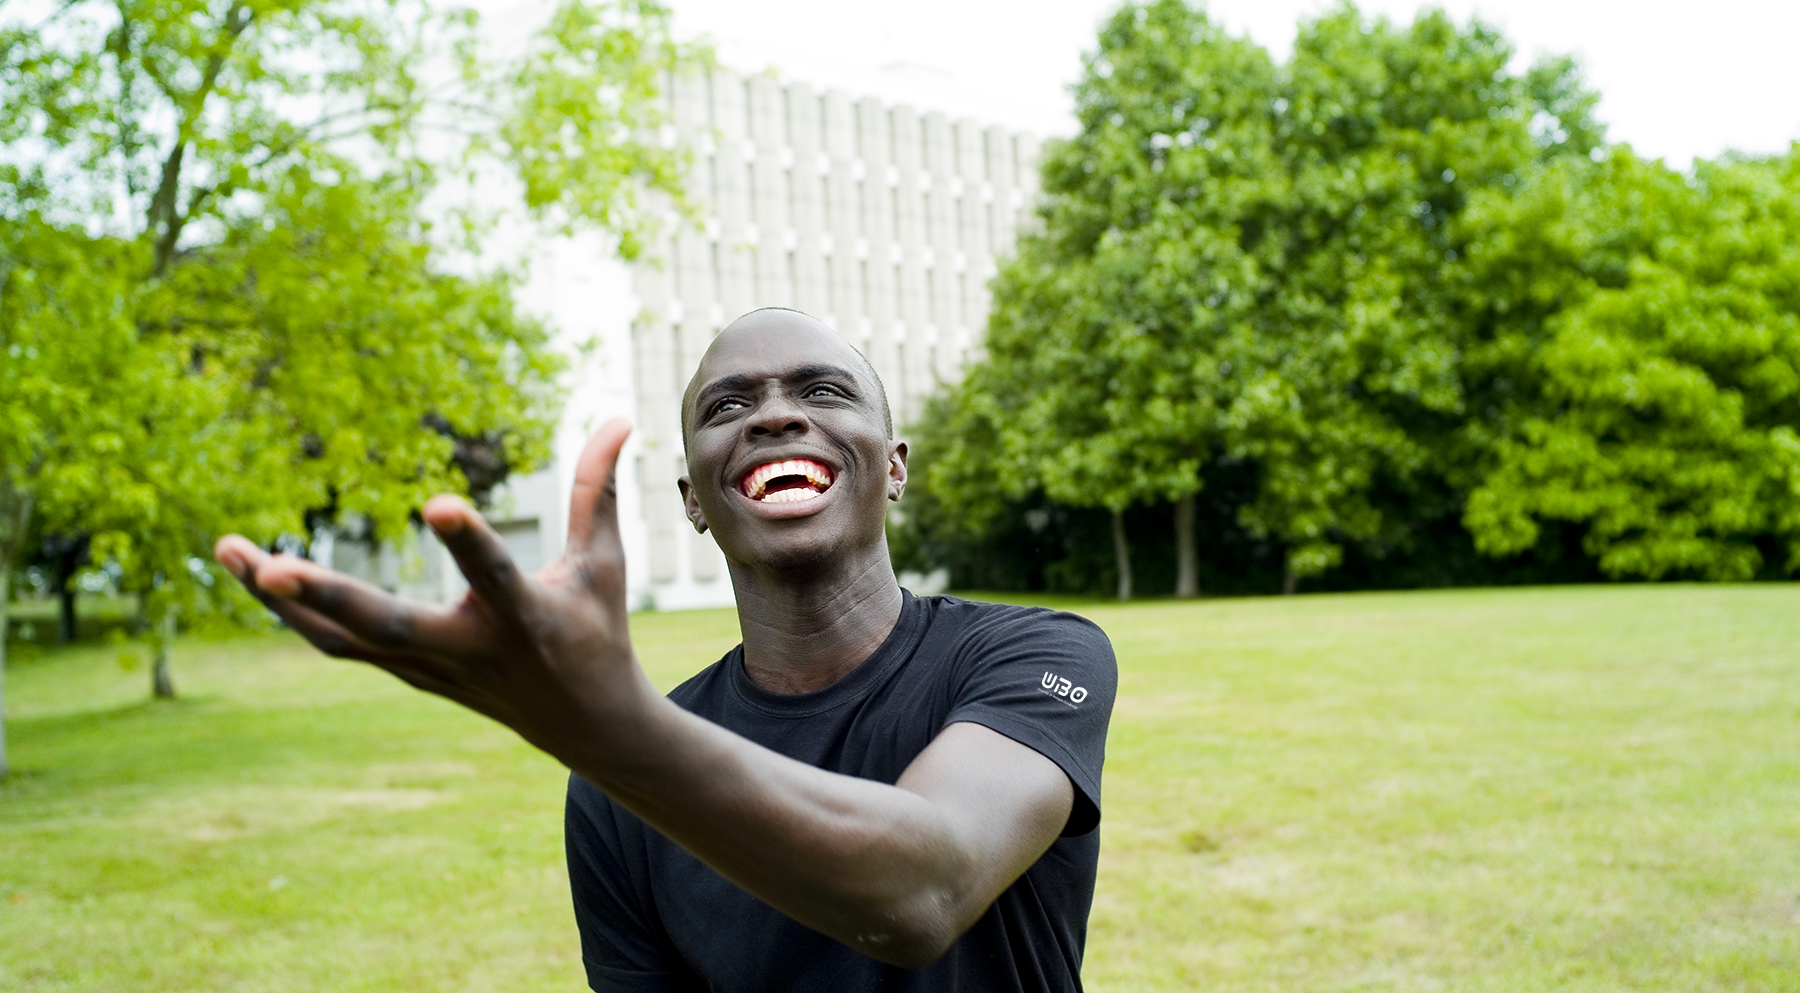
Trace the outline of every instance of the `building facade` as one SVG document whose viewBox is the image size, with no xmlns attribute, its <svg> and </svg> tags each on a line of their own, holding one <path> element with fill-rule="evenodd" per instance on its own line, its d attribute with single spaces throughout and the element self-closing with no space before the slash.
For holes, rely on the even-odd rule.
<svg viewBox="0 0 1800 993">
<path fill-rule="evenodd" d="M 632 331 L 638 447 L 634 462 L 645 539 L 642 561 L 629 563 L 646 601 L 668 607 L 732 602 L 721 554 L 709 536 L 693 533 L 677 495 L 676 480 L 685 470 L 679 419 L 680 396 L 712 337 L 735 317 L 761 306 L 784 306 L 807 312 L 839 331 L 867 356 L 887 387 L 897 426 L 912 423 L 928 398 L 978 354 L 989 307 L 988 284 L 1036 200 L 1038 142 L 1031 136 L 796 83 L 717 69 L 676 79 L 668 89 L 672 126 L 666 138 L 693 152 L 686 184 L 698 219 L 671 223 L 653 253 L 634 266 L 633 284 L 641 309 Z"/>
<path fill-rule="evenodd" d="M 696 534 L 687 522 L 675 481 L 686 471 L 680 424 L 680 396 L 710 341 L 731 319 L 762 306 L 803 310 L 838 330 L 866 355 L 883 380 L 900 431 L 919 415 L 926 400 L 979 354 L 989 306 L 988 284 L 1036 202 L 1038 142 L 1029 135 L 775 78 L 716 69 L 675 78 L 665 90 L 670 118 L 662 139 L 689 154 L 687 215 L 668 208 L 659 234 L 635 264 L 595 260 L 605 249 L 591 242 L 561 245 L 538 267 L 526 295 L 574 340 L 601 341 L 604 360 L 582 366 L 550 467 L 509 481 L 489 513 L 521 567 L 532 571 L 561 553 L 574 463 L 587 434 L 607 415 L 627 414 L 636 428 L 621 458 L 619 489 L 631 606 L 670 609 L 730 605 L 734 598 L 722 555 L 710 536 Z M 412 596 L 440 601 L 460 594 L 464 585 L 444 549 L 426 532 L 410 547 L 369 552 L 347 543 L 318 542 L 324 560 Z"/>
</svg>

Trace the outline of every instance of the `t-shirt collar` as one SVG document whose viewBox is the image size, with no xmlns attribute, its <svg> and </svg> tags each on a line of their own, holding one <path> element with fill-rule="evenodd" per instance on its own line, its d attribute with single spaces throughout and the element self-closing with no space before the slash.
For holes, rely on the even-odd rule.
<svg viewBox="0 0 1800 993">
<path fill-rule="evenodd" d="M 726 668 L 734 694 L 747 705 L 770 716 L 790 718 L 810 717 L 862 698 L 895 666 L 911 656 L 923 631 L 925 619 L 924 601 L 903 588 L 901 611 L 892 631 L 868 658 L 836 682 L 816 691 L 798 694 L 775 693 L 756 685 L 744 670 L 743 647 L 741 642 L 726 659 Z"/>
</svg>

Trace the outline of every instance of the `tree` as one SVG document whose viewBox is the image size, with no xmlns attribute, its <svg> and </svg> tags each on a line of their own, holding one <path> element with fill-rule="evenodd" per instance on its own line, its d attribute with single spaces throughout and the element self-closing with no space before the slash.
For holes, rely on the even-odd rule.
<svg viewBox="0 0 1800 993">
<path fill-rule="evenodd" d="M 1546 158 L 1586 155 L 1599 141 L 1588 94 L 1567 60 L 1548 60 L 1522 76 L 1507 71 L 1513 50 L 1497 32 L 1428 12 L 1405 30 L 1345 7 L 1301 27 L 1292 60 L 1277 68 L 1254 43 L 1227 37 L 1201 13 L 1176 0 L 1122 8 L 1105 26 L 1076 93 L 1082 131 L 1045 155 L 1042 235 L 1026 239 L 997 282 L 987 365 L 971 372 L 958 395 L 1004 451 L 1011 494 L 1040 486 L 1056 500 L 1120 509 L 1136 502 L 1175 500 L 1183 522 L 1209 476 L 1255 466 L 1255 495 L 1238 508 L 1240 525 L 1286 544 L 1286 590 L 1340 562 L 1344 543 L 1379 538 L 1406 523 L 1389 519 L 1371 498 L 1379 488 L 1408 488 L 1439 469 L 1463 412 L 1455 308 L 1439 272 L 1461 249 L 1454 223 L 1475 191 L 1508 187 Z"/>
<path fill-rule="evenodd" d="M 641 242 L 644 190 L 678 197 L 679 154 L 655 142 L 657 81 L 690 53 L 669 40 L 667 10 L 652 2 L 564 2 L 522 55 L 503 63 L 483 55 L 473 12 L 350 0 L 185 0 L 172 4 L 81 0 L 0 18 L 0 358 L 7 440 L 0 443 L 0 562 L 33 525 L 92 534 L 94 558 L 121 568 L 126 589 L 145 596 L 153 632 L 170 632 L 176 612 L 228 607 L 206 549 L 227 528 L 268 540 L 303 531 L 308 510 L 366 517 L 379 534 L 396 535 L 424 495 L 468 485 L 453 457 L 457 439 L 480 439 L 519 466 L 542 458 L 560 390 L 547 330 L 515 309 L 509 271 L 463 261 L 464 276 L 448 275 L 446 248 L 473 250 L 483 229 L 475 209 L 426 208 L 426 202 L 512 182 L 529 213 L 559 229 L 597 225 L 629 256 Z M 165 665 L 155 667 L 156 689 L 173 692 Z"/>
<path fill-rule="evenodd" d="M 41 501 L 61 499 L 71 484 L 71 466 L 87 463 L 113 449 L 114 431 L 142 404 L 155 405 L 162 390 L 138 361 L 135 334 L 118 303 L 127 293 L 129 245 L 60 230 L 31 216 L 17 222 L 0 226 L 0 464 L 6 471 L 0 474 L 0 677 L 4 672 L 7 608 L 12 566 L 35 531 L 32 525 Z M 0 775 L 6 771 L 4 728 L 0 722 Z"/>
<path fill-rule="evenodd" d="M 1052 146 L 1043 164 L 1044 230 L 1026 237 L 998 280 L 985 361 L 971 370 L 957 394 L 965 423 L 997 441 L 1006 491 L 1016 495 L 1038 489 L 1064 505 L 1105 507 L 1111 514 L 1119 598 L 1130 598 L 1133 583 L 1122 512 L 1134 503 L 1176 501 L 1191 522 L 1192 495 L 1201 487 L 1200 465 L 1219 445 L 1216 342 L 1236 315 L 1224 313 L 1220 285 L 1249 276 L 1250 263 L 1229 224 L 1233 211 L 1263 202 L 1272 194 L 1267 177 L 1277 166 L 1269 141 L 1274 68 L 1264 52 L 1249 42 L 1227 38 L 1201 14 L 1177 2 L 1124 8 L 1105 25 L 1076 92 L 1081 131 L 1073 140 Z M 953 446 L 930 485 L 978 481 L 987 456 L 962 462 Z M 1183 536 L 1179 592 L 1191 596 L 1198 588 L 1190 527 Z M 1191 154 L 1196 145 L 1219 154 Z"/>
<path fill-rule="evenodd" d="M 1532 177 L 1515 196 L 1483 196 L 1469 208 L 1467 262 L 1458 269 L 1470 320 L 1481 332 L 1466 367 L 1470 395 L 1486 413 L 1465 427 L 1470 446 L 1488 453 L 1468 501 L 1464 520 L 1483 552 L 1514 554 L 1535 544 L 1543 522 L 1571 522 L 1584 528 L 1584 545 L 1609 575 L 1739 580 L 1800 570 L 1800 283 L 1800 153 L 1799 144 L 1782 158 L 1697 163 L 1691 177 L 1619 149 L 1599 165 L 1565 161 Z"/>
<path fill-rule="evenodd" d="M 1302 26 L 1281 90 L 1276 139 L 1292 195 L 1256 228 L 1277 247 L 1268 255 L 1270 289 L 1256 298 L 1244 330 L 1232 340 L 1232 402 L 1226 414 L 1230 450 L 1260 466 L 1260 491 L 1239 515 L 1252 530 L 1279 536 L 1289 544 L 1285 589 L 1340 562 L 1345 540 L 1373 540 L 1394 525 L 1370 499 L 1377 487 L 1411 489 L 1444 466 L 1448 432 L 1464 415 L 1459 363 L 1462 342 L 1440 269 L 1463 252 L 1455 223 L 1473 192 L 1508 187 L 1546 158 L 1587 154 L 1599 135 L 1588 114 L 1593 103 L 1566 60 L 1548 60 L 1523 77 L 1507 71 L 1513 50 L 1502 36 L 1478 22 L 1461 29 L 1440 12 L 1425 13 L 1405 31 L 1345 8 Z"/>
</svg>

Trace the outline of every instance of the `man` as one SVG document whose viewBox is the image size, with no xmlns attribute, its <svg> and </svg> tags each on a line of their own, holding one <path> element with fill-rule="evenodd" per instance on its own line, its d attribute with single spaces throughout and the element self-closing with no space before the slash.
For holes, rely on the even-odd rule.
<svg viewBox="0 0 1800 993">
<path fill-rule="evenodd" d="M 899 499 L 906 481 L 906 444 L 894 441 L 882 386 L 863 357 L 824 325 L 794 311 L 767 309 L 744 316 L 714 339 L 683 399 L 688 473 L 679 483 L 691 523 L 713 533 L 731 568 L 743 644 L 665 698 L 655 692 L 631 653 L 612 469 L 629 427 L 616 420 L 597 431 L 577 465 L 567 552 L 533 578 L 519 573 L 482 517 L 456 497 L 434 497 L 423 513 L 470 581 L 470 594 L 449 608 L 411 604 L 301 559 L 267 555 L 237 535 L 220 540 L 218 559 L 288 622 L 326 653 L 365 660 L 502 722 L 571 768 L 567 833 L 571 879 L 590 984 L 597 990 L 1076 990 L 1097 858 L 1100 766 L 1116 676 L 1111 648 L 1096 627 L 1070 614 L 912 596 L 897 586 L 884 539 L 885 503 Z"/>
</svg>

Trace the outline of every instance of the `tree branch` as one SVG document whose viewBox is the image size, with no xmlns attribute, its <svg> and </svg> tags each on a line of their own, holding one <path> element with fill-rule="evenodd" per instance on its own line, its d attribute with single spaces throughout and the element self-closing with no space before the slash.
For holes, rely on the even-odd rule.
<svg viewBox="0 0 1800 993">
<path fill-rule="evenodd" d="M 176 213 L 175 206 L 181 168 L 187 145 L 184 127 L 178 131 L 174 147 L 162 166 L 160 183 L 150 205 L 147 219 L 149 228 L 154 231 L 160 226 L 162 231 L 157 240 L 152 275 L 158 277 L 163 274 L 171 258 L 185 219 Z"/>
<path fill-rule="evenodd" d="M 150 206 L 147 220 L 150 230 L 162 229 L 156 243 L 152 275 L 157 278 L 163 274 L 172 258 L 183 227 L 191 215 L 192 203 L 188 212 L 178 212 L 177 205 L 181 168 L 194 122 L 202 115 L 206 101 L 215 87 L 229 51 L 254 18 L 254 13 L 241 3 L 232 5 L 226 16 L 218 42 L 214 45 L 201 81 L 185 102 L 187 111 L 177 131 L 174 145 L 164 162 L 159 186 Z"/>
<path fill-rule="evenodd" d="M 127 203 L 134 202 L 139 191 L 134 166 L 139 148 L 139 143 L 135 103 L 136 77 L 135 67 L 131 59 L 133 47 L 133 23 L 125 0 L 117 0 L 116 7 L 120 17 L 115 54 L 120 78 L 120 111 L 117 118 L 123 177 L 126 188 Z"/>
</svg>

